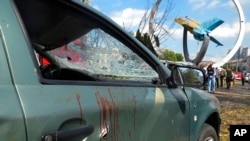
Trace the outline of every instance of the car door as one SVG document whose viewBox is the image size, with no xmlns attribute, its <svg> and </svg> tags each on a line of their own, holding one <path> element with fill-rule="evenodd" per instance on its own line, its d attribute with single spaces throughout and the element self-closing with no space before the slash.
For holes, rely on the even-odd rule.
<svg viewBox="0 0 250 141">
<path fill-rule="evenodd" d="M 25 61 L 27 67 L 21 67 L 18 63 L 18 56 L 14 56 L 10 64 L 23 71 L 13 71 L 14 75 L 19 76 L 12 81 L 17 82 L 16 86 L 23 109 L 25 118 L 27 137 L 29 141 L 40 140 L 46 141 L 53 140 L 163 140 L 167 141 L 178 140 L 188 140 L 189 132 L 189 104 L 186 96 L 182 89 L 176 88 L 169 88 L 165 80 L 167 71 L 154 56 L 137 41 L 121 30 L 106 18 L 95 13 L 87 12 L 87 15 L 82 15 L 85 10 L 90 10 L 84 6 L 78 6 L 77 10 L 71 9 L 75 7 L 75 3 L 58 1 L 50 5 L 50 2 L 42 3 L 47 6 L 46 9 L 51 8 L 50 14 L 46 11 L 42 12 L 46 16 L 52 15 L 56 17 L 53 21 L 62 19 L 59 23 L 47 24 L 52 21 L 44 21 L 29 23 L 25 14 L 36 14 L 41 8 L 35 9 L 37 3 L 32 4 L 33 13 L 31 12 L 20 13 L 24 21 L 23 22 L 26 27 L 23 31 L 27 31 L 28 35 L 27 40 L 31 42 L 25 45 L 31 50 L 22 59 L 32 59 L 33 61 Z M 36 58 L 38 54 L 49 60 L 49 64 L 44 65 Z M 40 28 L 30 31 L 28 24 L 40 24 Z M 46 30 L 41 28 L 42 24 L 46 24 Z M 10 53 L 16 54 L 20 48 Z M 57 26 L 49 30 L 49 26 Z M 36 30 L 40 35 L 32 33 Z M 64 46 L 60 43 L 68 41 Z M 23 5 L 17 7 L 21 10 Z M 31 28 L 38 27 L 35 25 Z M 21 50 L 25 53 L 26 50 Z M 23 76 L 25 71 L 26 76 Z M 66 12 L 63 10 L 67 8 Z M 37 31 L 43 29 L 41 32 Z"/>
<path fill-rule="evenodd" d="M 160 82 L 153 83 L 154 78 L 159 81 L 160 73 L 157 72 L 136 54 L 129 49 L 125 45 L 115 46 L 121 43 L 112 37 L 105 35 L 105 39 L 112 38 L 108 40 L 109 48 L 103 46 L 94 48 L 90 45 L 85 45 L 84 52 L 89 52 L 89 56 L 83 55 L 77 59 L 72 57 L 78 56 L 75 54 L 86 54 L 84 53 L 79 53 L 81 45 L 74 44 L 74 42 L 67 45 L 67 49 L 61 48 L 56 49 L 49 52 L 51 58 L 55 57 L 60 64 L 60 78 L 46 78 L 41 83 L 28 88 L 19 88 L 20 94 L 26 94 L 21 96 L 26 115 L 29 139 L 34 140 L 41 136 L 54 138 L 58 137 L 57 132 L 62 132 L 62 136 L 70 137 L 73 131 L 77 132 L 72 136 L 76 136 L 78 129 L 84 132 L 90 132 L 86 135 L 89 140 L 152 140 L 156 138 L 159 140 L 188 140 L 188 133 L 189 125 L 188 119 L 189 113 L 189 105 L 186 96 L 181 89 L 175 88 L 169 88 Z M 77 76 L 81 80 L 75 80 L 74 74 L 76 70 L 83 70 L 87 77 Z M 80 133 L 79 138 L 84 139 Z M 72 70 L 74 71 L 65 72 L 65 70 Z M 89 131 L 92 127 L 94 132 Z M 115 43 L 111 46 L 111 41 Z M 42 78 L 47 76 L 42 74 Z M 89 33 L 88 37 L 92 37 Z M 90 80 L 89 76 L 93 76 Z M 38 131 L 36 127 L 40 127 Z M 103 36 L 107 33 L 102 33 Z M 47 74 L 47 72 L 42 73 Z"/>
</svg>

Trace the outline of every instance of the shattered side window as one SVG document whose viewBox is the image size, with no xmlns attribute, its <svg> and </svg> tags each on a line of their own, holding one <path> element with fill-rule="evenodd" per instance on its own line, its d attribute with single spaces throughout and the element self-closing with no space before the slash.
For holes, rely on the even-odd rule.
<svg viewBox="0 0 250 141">
<path fill-rule="evenodd" d="M 58 62 L 62 68 L 67 68 L 76 69 L 80 71 L 89 75 L 97 77 L 102 79 L 123 80 L 143 81 L 147 81 L 151 82 L 151 79 L 158 78 L 158 74 L 143 60 L 139 56 L 118 40 L 103 31 L 99 29 L 93 29 L 87 34 L 83 36 L 64 46 L 50 51 L 50 56 L 54 58 Z"/>
</svg>

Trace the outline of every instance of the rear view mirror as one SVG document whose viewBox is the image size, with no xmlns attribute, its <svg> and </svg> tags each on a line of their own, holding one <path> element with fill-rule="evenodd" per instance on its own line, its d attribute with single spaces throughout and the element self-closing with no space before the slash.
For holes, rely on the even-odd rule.
<svg viewBox="0 0 250 141">
<path fill-rule="evenodd" d="M 201 69 L 189 66 L 176 66 L 172 68 L 172 72 L 171 76 L 172 80 L 176 85 L 181 86 L 200 86 L 204 85 L 205 79 L 205 77 L 203 71 Z"/>
</svg>

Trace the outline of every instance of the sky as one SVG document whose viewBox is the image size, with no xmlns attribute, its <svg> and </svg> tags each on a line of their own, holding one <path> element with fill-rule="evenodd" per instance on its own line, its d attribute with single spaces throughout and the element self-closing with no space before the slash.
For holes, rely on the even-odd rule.
<svg viewBox="0 0 250 141">
<path fill-rule="evenodd" d="M 169 49 L 178 53 L 183 53 L 183 48 L 182 44 L 183 36 L 183 27 L 177 23 L 173 22 L 175 18 L 188 16 L 188 17 L 200 22 L 201 23 L 216 17 L 223 20 L 224 23 L 212 31 L 209 35 L 211 35 L 221 42 L 225 46 L 217 46 L 213 42 L 209 42 L 209 45 L 207 51 L 203 60 L 216 62 L 225 57 L 229 51 L 231 49 L 235 46 L 239 33 L 239 16 L 236 8 L 232 0 L 172 0 L 171 3 L 172 3 L 168 17 L 168 19 L 164 27 L 170 31 L 171 35 L 166 41 L 162 42 L 160 47 L 163 48 Z M 155 0 L 92 0 L 91 5 L 95 8 L 100 11 L 113 20 L 118 24 L 128 31 L 133 31 L 135 32 L 138 27 L 140 21 L 146 9 L 151 8 Z M 250 0 L 238 0 L 243 10 L 244 15 L 245 19 L 245 31 L 244 38 L 241 45 L 246 47 L 250 47 L 250 9 Z M 188 39 L 188 48 L 191 59 L 195 57 L 201 46 L 202 42 L 196 41 L 190 33 Z M 164 10 L 168 0 L 162 0 L 159 13 Z"/>
</svg>

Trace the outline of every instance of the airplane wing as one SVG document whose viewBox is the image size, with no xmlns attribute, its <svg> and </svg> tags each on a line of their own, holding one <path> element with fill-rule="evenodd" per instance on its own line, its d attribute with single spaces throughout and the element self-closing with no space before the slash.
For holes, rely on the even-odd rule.
<svg viewBox="0 0 250 141">
<path fill-rule="evenodd" d="M 202 22 L 200 26 L 209 31 L 212 31 L 213 30 L 223 23 L 224 23 L 224 21 L 218 18 L 214 18 L 211 20 L 207 21 L 203 23 Z"/>
<path fill-rule="evenodd" d="M 223 44 L 221 43 L 213 37 L 211 36 L 209 36 L 211 41 L 212 41 L 218 45 L 216 46 L 223 46 Z"/>
</svg>

